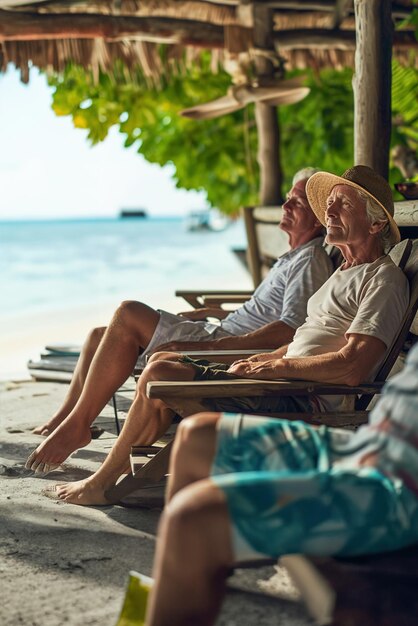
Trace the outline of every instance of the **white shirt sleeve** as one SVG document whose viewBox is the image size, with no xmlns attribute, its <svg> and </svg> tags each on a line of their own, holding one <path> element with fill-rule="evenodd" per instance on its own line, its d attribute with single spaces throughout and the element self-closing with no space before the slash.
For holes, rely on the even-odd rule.
<svg viewBox="0 0 418 626">
<path fill-rule="evenodd" d="M 381 280 L 370 281 L 369 285 L 365 289 L 356 315 L 346 332 L 346 336 L 354 333 L 367 335 L 375 337 L 379 339 L 385 344 L 387 348 L 390 347 L 397 332 L 399 331 L 401 323 L 409 302 L 409 291 L 406 279 L 403 275 L 404 280 L 395 281 L 388 283 Z"/>
<path fill-rule="evenodd" d="M 325 251 L 318 247 L 311 252 L 313 253 L 298 256 L 289 268 L 286 284 L 280 321 L 295 329 L 299 328 L 306 320 L 308 300 L 326 281 L 330 276 L 333 270 L 332 263 Z"/>
</svg>

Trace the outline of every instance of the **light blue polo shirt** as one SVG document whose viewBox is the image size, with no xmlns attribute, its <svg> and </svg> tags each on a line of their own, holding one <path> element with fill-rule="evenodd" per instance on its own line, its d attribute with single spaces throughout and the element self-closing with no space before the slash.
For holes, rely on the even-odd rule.
<svg viewBox="0 0 418 626">
<path fill-rule="evenodd" d="M 306 318 L 307 303 L 310 297 L 317 291 L 333 272 L 333 265 L 323 246 L 323 237 L 318 237 L 303 245 L 282 255 L 277 261 L 266 277 L 255 291 L 251 299 L 238 309 L 227 316 L 221 323 L 221 328 L 232 335 L 241 335 L 254 330 L 269 323 L 280 321 L 295 329 L 302 325 Z"/>
</svg>

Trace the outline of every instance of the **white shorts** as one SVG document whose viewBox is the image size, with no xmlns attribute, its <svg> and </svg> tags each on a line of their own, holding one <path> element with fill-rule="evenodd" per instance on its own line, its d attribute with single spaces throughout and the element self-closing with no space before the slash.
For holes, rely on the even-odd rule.
<svg viewBox="0 0 418 626">
<path fill-rule="evenodd" d="M 154 333 L 148 345 L 140 356 L 137 362 L 137 367 L 145 367 L 147 355 L 155 351 L 158 346 L 170 341 L 208 341 L 222 337 L 233 336 L 232 334 L 222 329 L 222 327 L 203 321 L 194 321 L 188 320 L 183 317 L 159 309 L 160 318 Z"/>
</svg>

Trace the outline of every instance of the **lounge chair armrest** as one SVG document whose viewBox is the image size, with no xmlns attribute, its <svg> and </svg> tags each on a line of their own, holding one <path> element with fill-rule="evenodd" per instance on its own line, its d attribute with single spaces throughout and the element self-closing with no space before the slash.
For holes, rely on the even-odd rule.
<svg viewBox="0 0 418 626">
<path fill-rule="evenodd" d="M 204 305 L 203 296 L 238 296 L 243 297 L 250 298 L 253 292 L 254 291 L 248 290 L 205 290 L 199 289 L 201 290 L 176 290 L 175 294 L 177 297 L 181 297 L 186 300 L 189 304 L 195 308 L 200 308 Z"/>
<path fill-rule="evenodd" d="M 183 382 L 163 381 L 148 382 L 147 387 L 147 397 L 160 399 L 171 398 L 197 398 L 246 396 L 251 397 L 259 396 L 304 395 L 311 394 L 320 395 L 372 394 L 379 391 L 384 383 L 369 383 L 354 387 L 308 381 L 295 381 L 285 380 L 267 381 L 247 379 L 233 379 L 222 381 L 199 381 Z"/>
<path fill-rule="evenodd" d="M 256 354 L 265 353 L 271 351 L 268 349 L 254 349 L 252 350 L 216 350 L 182 351 L 181 354 L 188 356 L 191 358 L 202 359 L 207 359 L 215 362 L 219 359 L 224 357 L 227 358 L 231 357 L 235 360 L 247 358 Z"/>
<path fill-rule="evenodd" d="M 203 294 L 202 299 L 205 306 L 210 307 L 216 306 L 220 306 L 224 304 L 241 304 L 247 302 L 251 298 L 251 294 L 239 295 L 229 293 L 231 294 L 219 295 L 220 294 L 214 295 Z"/>
</svg>

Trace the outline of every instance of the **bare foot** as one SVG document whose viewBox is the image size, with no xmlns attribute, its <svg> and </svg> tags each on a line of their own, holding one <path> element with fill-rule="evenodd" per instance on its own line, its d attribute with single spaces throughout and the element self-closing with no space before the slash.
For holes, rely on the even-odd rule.
<svg viewBox="0 0 418 626">
<path fill-rule="evenodd" d="M 48 436 L 65 420 L 66 416 L 56 415 L 50 420 L 44 424 L 33 429 L 32 433 L 37 435 Z"/>
<path fill-rule="evenodd" d="M 80 505 L 110 505 L 111 503 L 104 496 L 105 489 L 100 485 L 91 477 L 71 483 L 62 483 L 49 487 L 42 492 L 48 497 L 63 501 L 69 503 Z"/>
<path fill-rule="evenodd" d="M 77 424 L 67 418 L 62 424 L 39 445 L 34 452 L 32 452 L 25 464 L 26 469 L 31 469 L 37 473 L 44 473 L 51 470 L 51 466 L 57 466 L 64 462 L 72 452 L 89 444 L 91 440 L 91 434 L 89 426 L 85 426 Z"/>
<path fill-rule="evenodd" d="M 32 433 L 38 435 L 47 436 L 49 435 L 51 431 L 46 423 L 44 425 L 36 427 L 36 428 L 32 430 Z"/>
</svg>

